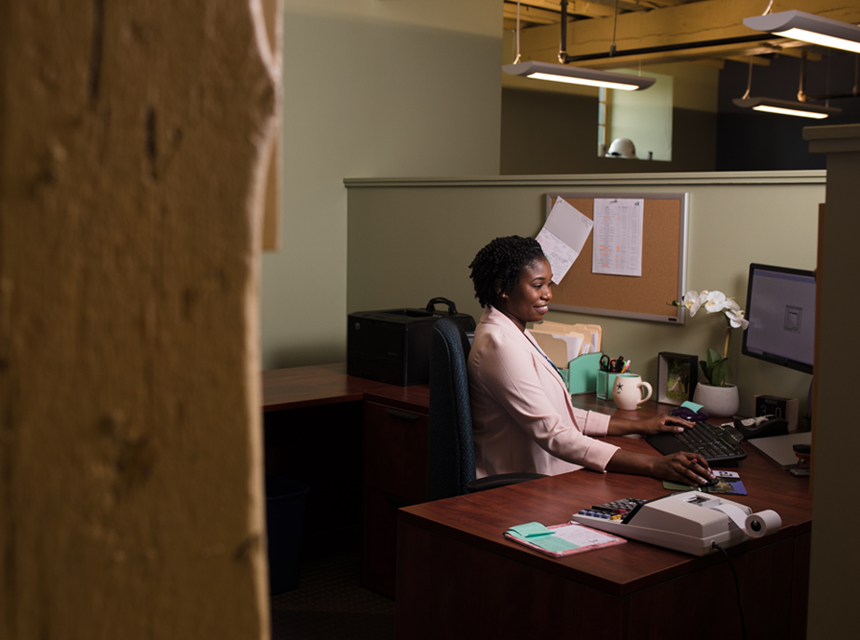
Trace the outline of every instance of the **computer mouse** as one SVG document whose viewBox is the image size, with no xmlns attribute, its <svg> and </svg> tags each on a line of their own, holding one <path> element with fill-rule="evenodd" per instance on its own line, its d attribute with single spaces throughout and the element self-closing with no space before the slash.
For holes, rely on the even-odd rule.
<svg viewBox="0 0 860 640">
<path fill-rule="evenodd" d="M 701 486 L 707 487 L 711 487 L 716 485 L 720 482 L 720 478 L 719 478 L 715 476 L 715 477 L 709 480 L 704 484 Z"/>
<path fill-rule="evenodd" d="M 669 412 L 669 415 L 681 418 L 693 422 L 697 422 L 707 420 L 709 417 L 708 413 L 703 410 L 696 412 L 687 407 L 680 406 L 673 409 Z"/>
</svg>

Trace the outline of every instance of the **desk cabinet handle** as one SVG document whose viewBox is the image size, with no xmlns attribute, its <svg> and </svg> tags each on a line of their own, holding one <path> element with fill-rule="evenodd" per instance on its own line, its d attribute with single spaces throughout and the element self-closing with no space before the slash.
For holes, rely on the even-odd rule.
<svg viewBox="0 0 860 640">
<path fill-rule="evenodd" d="M 413 422 L 419 419 L 421 415 L 398 410 L 396 409 L 388 408 L 386 410 L 389 416 L 398 419 Z"/>
</svg>

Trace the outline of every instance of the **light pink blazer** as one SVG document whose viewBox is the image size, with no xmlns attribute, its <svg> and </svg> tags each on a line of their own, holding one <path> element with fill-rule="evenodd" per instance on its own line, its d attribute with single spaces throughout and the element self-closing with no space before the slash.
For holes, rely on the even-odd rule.
<svg viewBox="0 0 860 640">
<path fill-rule="evenodd" d="M 553 475 L 585 467 L 602 472 L 618 447 L 591 437 L 607 435 L 609 415 L 573 408 L 564 382 L 532 338 L 519 330 L 512 320 L 489 305 L 484 311 L 476 330 L 468 361 L 468 368 L 476 461 L 477 477 L 514 472 L 533 472 Z"/>
</svg>

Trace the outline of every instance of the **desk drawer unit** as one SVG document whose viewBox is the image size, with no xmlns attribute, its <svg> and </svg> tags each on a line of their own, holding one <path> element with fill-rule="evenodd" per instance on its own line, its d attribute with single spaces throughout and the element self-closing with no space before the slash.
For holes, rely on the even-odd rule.
<svg viewBox="0 0 860 640">
<path fill-rule="evenodd" d="M 364 505 L 362 579 L 363 585 L 390 597 L 394 596 L 397 525 L 397 510 L 401 507 L 426 501 L 427 438 L 428 414 L 409 411 L 366 400 L 364 406 L 363 499 Z"/>
</svg>

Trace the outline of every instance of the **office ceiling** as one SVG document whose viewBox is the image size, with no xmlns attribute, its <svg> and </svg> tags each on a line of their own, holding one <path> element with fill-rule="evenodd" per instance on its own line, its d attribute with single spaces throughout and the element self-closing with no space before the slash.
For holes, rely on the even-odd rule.
<svg viewBox="0 0 860 640">
<path fill-rule="evenodd" d="M 616 0 L 570 0 L 568 5 L 567 54 L 576 57 L 576 66 L 596 68 L 609 68 L 685 61 L 720 66 L 728 59 L 766 65 L 774 53 L 800 57 L 804 51 L 812 59 L 819 59 L 821 50 L 807 44 L 752 30 L 743 25 L 743 18 L 764 14 L 769 0 L 617 0 L 618 14 L 615 18 Z M 520 0 L 520 52 L 522 61 L 533 60 L 557 63 L 561 33 L 561 0 Z M 860 3 L 840 0 L 775 0 L 771 12 L 787 11 L 794 9 L 855 24 L 860 23 Z M 517 0 L 504 0 L 504 29 L 516 30 Z M 614 34 L 617 54 L 609 56 Z"/>
</svg>

